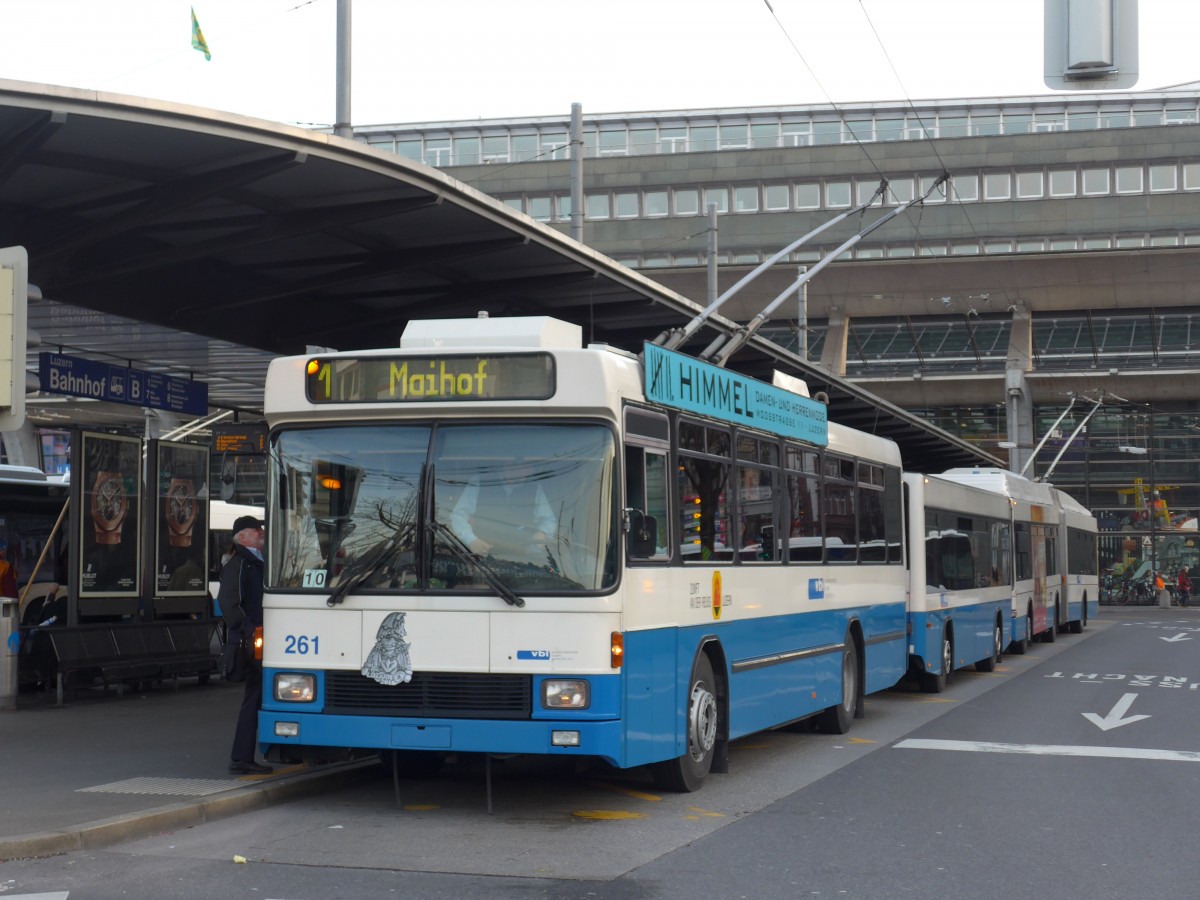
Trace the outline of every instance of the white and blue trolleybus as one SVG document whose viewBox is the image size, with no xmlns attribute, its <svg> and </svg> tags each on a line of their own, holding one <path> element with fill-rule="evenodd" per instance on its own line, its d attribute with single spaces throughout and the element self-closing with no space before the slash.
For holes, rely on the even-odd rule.
<svg viewBox="0 0 1200 900">
<path fill-rule="evenodd" d="M 909 616 L 911 634 L 910 649 L 912 668 L 923 690 L 941 693 L 954 670 L 972 664 L 980 671 L 992 671 L 1008 643 L 1014 591 L 1013 530 L 1013 508 L 1006 494 L 932 475 L 905 473 L 910 585 Z"/>
<path fill-rule="evenodd" d="M 894 442 L 827 422 L 826 409 L 793 378 L 766 384 L 648 343 L 642 357 L 604 345 L 583 346 L 580 328 L 551 318 L 483 318 L 410 322 L 398 349 L 282 358 L 271 363 L 264 401 L 271 431 L 260 743 L 280 756 L 317 758 L 337 752 L 383 752 L 416 768 L 458 752 L 594 757 L 623 768 L 649 764 L 660 787 L 691 791 L 726 764 L 730 739 L 804 719 L 840 734 L 863 712 L 863 695 L 893 686 L 909 668 L 900 455 Z"/>
<path fill-rule="evenodd" d="M 1098 613 L 1097 521 L 1091 513 L 1069 495 L 1046 482 L 1034 481 L 1009 471 L 993 468 L 956 468 L 943 473 L 941 477 L 1006 497 L 1012 509 L 1013 550 L 1012 599 L 1009 638 L 1012 651 L 1023 654 L 1030 641 L 1054 642 L 1059 631 L 1080 631 L 1089 619 Z"/>
</svg>

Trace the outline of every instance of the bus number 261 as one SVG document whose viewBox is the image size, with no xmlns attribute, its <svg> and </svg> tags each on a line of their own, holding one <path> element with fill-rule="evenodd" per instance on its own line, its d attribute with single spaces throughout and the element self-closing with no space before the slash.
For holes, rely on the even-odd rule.
<svg viewBox="0 0 1200 900">
<path fill-rule="evenodd" d="M 289 634 L 284 636 L 285 654 L 304 655 L 317 655 L 319 652 L 319 636 L 315 636 L 293 635 Z"/>
</svg>

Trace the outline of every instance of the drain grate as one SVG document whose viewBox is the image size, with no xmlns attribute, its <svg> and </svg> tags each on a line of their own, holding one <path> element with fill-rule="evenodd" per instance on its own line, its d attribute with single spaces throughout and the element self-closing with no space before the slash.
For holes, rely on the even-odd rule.
<svg viewBox="0 0 1200 900">
<path fill-rule="evenodd" d="M 156 777 L 139 777 L 122 781 L 80 789 L 76 792 L 83 792 L 193 796 L 202 796 L 230 789 L 242 783 L 237 778 L 221 779 L 199 779 Z"/>
</svg>

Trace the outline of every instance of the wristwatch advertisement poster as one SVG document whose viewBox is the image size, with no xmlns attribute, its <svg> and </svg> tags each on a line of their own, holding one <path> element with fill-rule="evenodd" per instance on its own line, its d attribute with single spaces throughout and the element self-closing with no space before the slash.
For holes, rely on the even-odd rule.
<svg viewBox="0 0 1200 900">
<path fill-rule="evenodd" d="M 207 534 L 208 504 L 207 475 L 209 462 L 207 446 L 160 441 L 155 444 L 157 499 L 155 506 L 155 592 L 157 596 L 182 596 L 207 594 L 208 547 Z"/>
<path fill-rule="evenodd" d="M 139 596 L 140 546 L 141 439 L 85 432 L 81 434 L 83 467 L 81 491 L 79 582 L 81 597 L 108 597 Z"/>
</svg>

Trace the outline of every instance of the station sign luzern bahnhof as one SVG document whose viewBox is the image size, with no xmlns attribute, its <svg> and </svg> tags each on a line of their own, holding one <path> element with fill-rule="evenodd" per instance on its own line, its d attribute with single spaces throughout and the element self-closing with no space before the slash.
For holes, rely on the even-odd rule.
<svg viewBox="0 0 1200 900">
<path fill-rule="evenodd" d="M 208 385 L 203 382 L 174 377 L 57 353 L 44 352 L 39 355 L 39 373 L 42 391 L 200 416 L 208 413 Z"/>
</svg>

